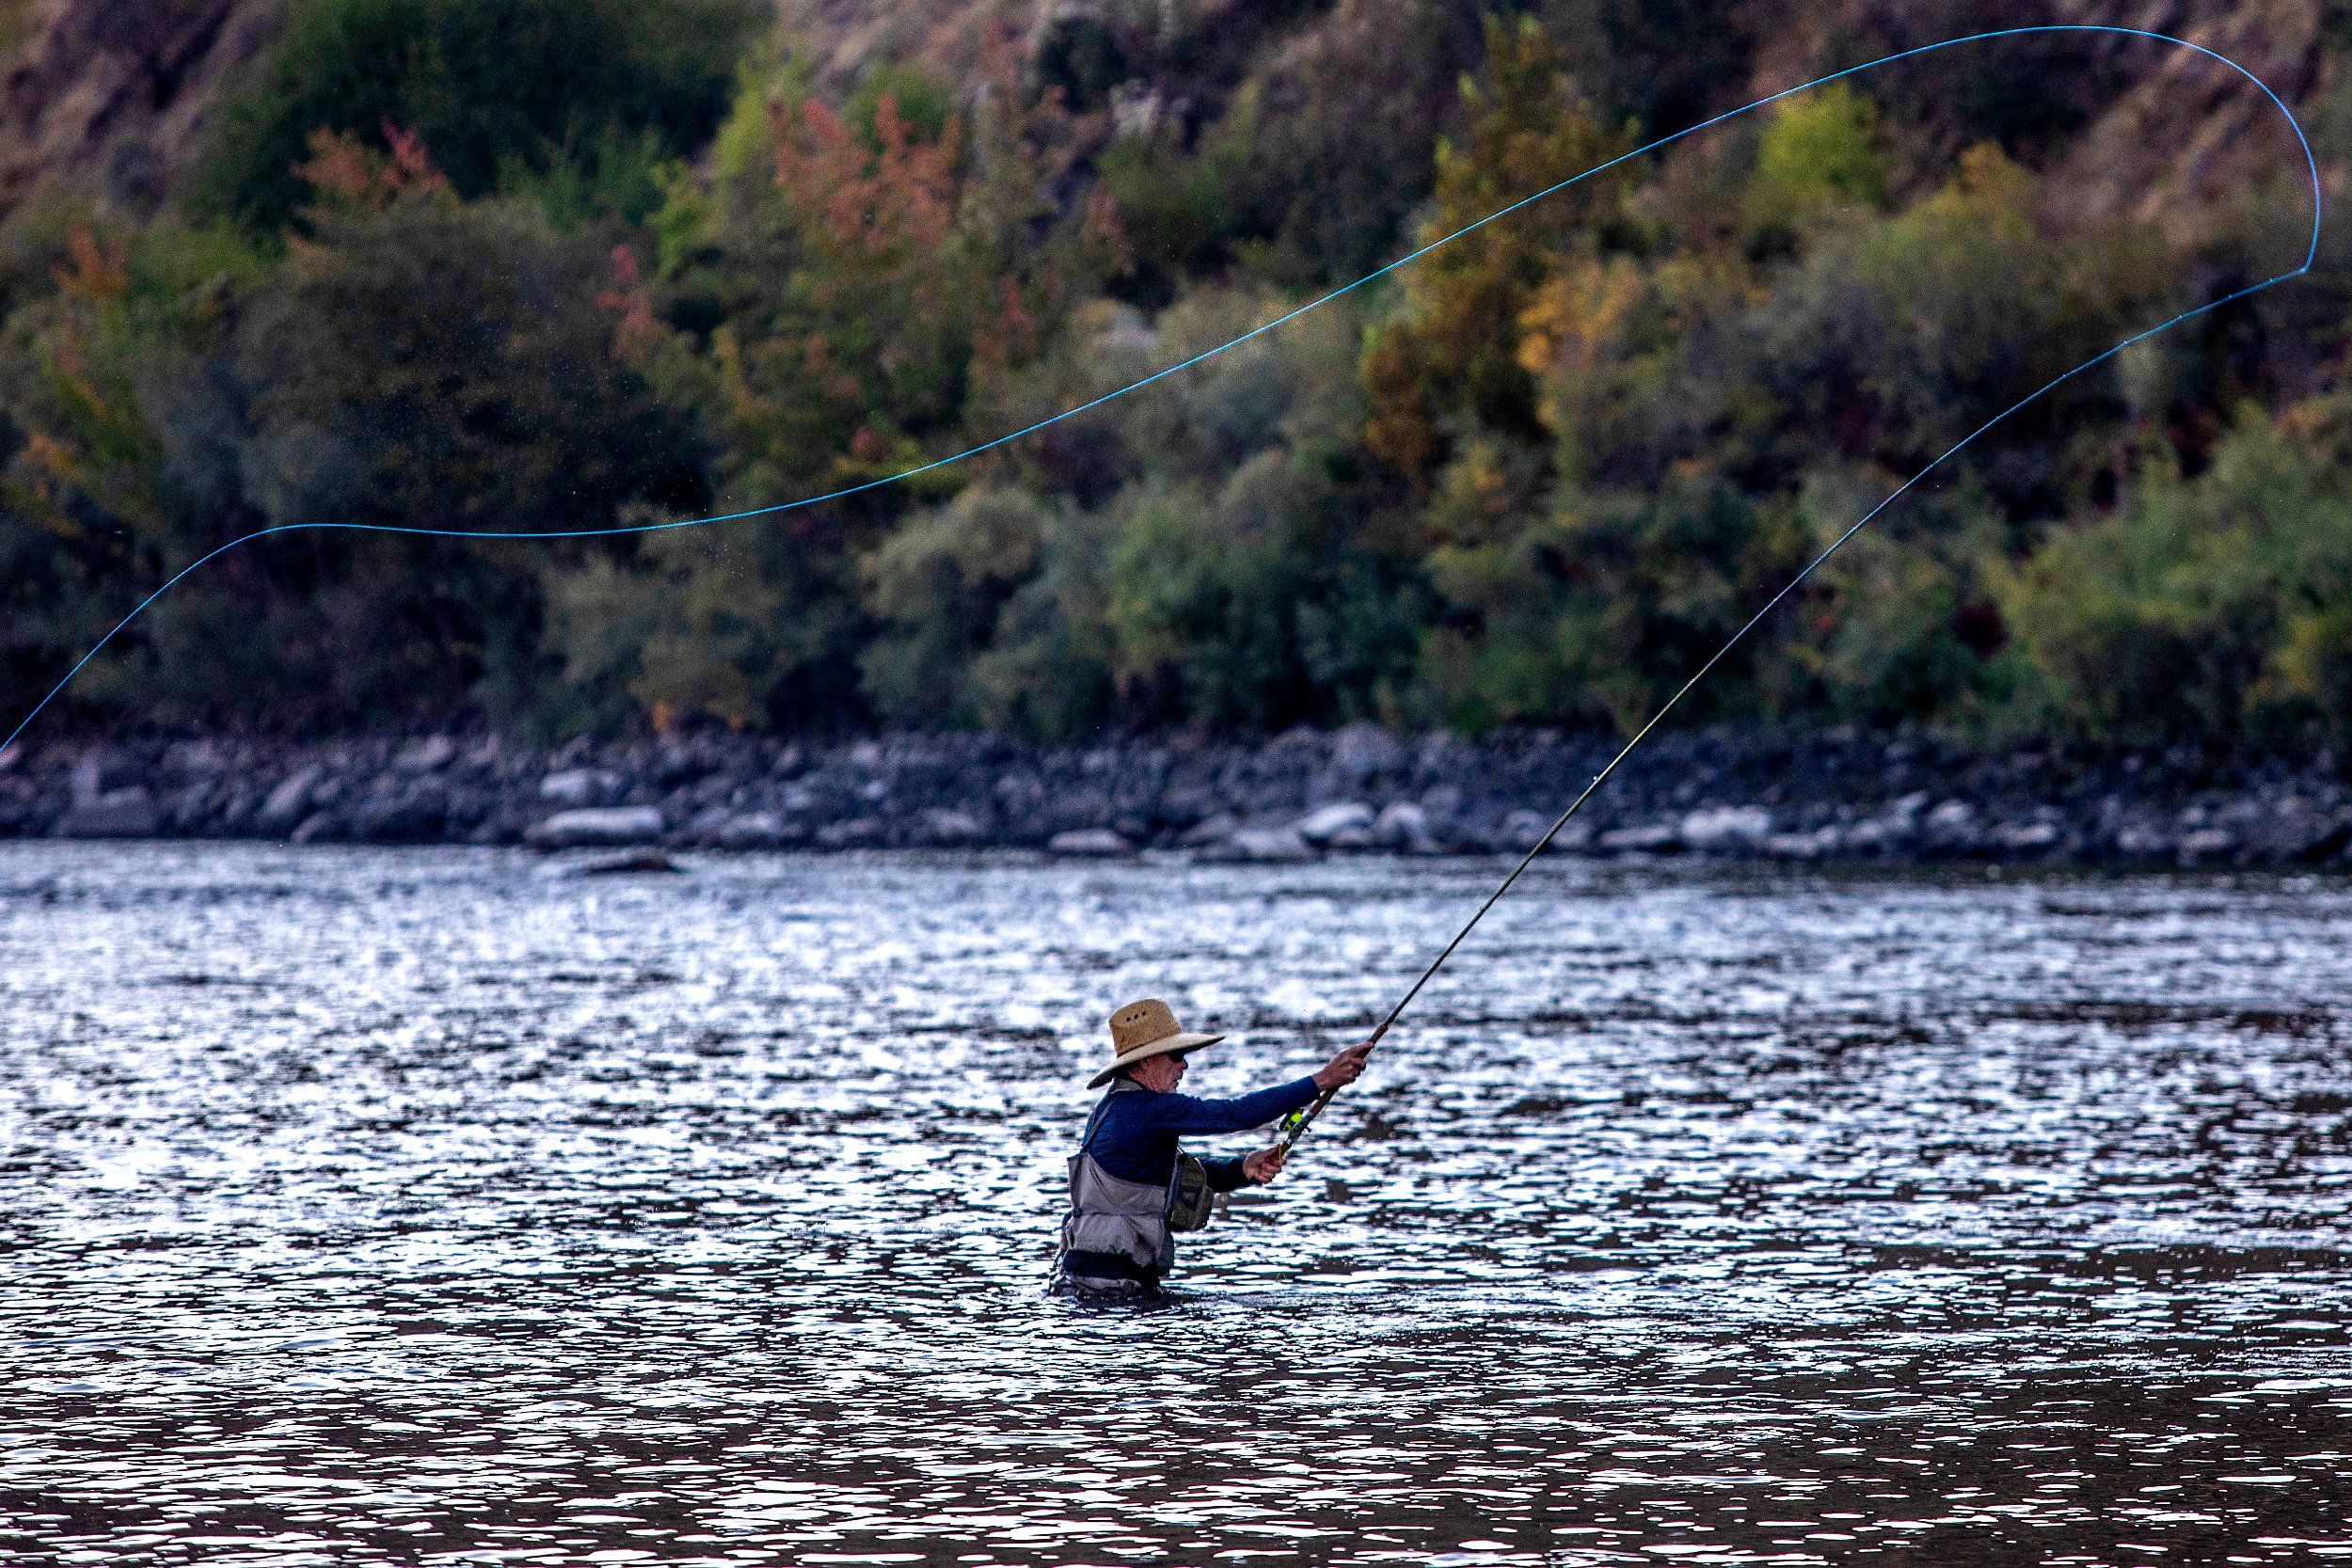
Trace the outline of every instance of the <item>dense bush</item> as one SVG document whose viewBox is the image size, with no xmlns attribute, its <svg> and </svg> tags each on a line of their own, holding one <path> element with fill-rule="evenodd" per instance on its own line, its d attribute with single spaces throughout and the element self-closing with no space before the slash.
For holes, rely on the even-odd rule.
<svg viewBox="0 0 2352 1568">
<path fill-rule="evenodd" d="M 1588 254 L 1608 238 L 1614 205 L 1623 198 L 1624 178 L 1613 174 L 1581 182 L 1503 221 L 1480 227 L 1431 255 L 1404 277 L 1408 309 L 1376 336 L 1367 354 L 1365 380 L 1373 404 L 1368 437 L 1374 452 L 1409 477 L 1426 482 L 1441 467 L 1458 436 L 1475 429 L 1532 439 L 1539 431 L 1535 385 L 1518 348 L 1521 317 L 1562 255 Z M 1459 230 L 1515 200 L 1597 167 L 1631 144 L 1601 129 L 1575 90 L 1562 46 L 1530 19 L 1492 22 L 1486 80 L 1464 86 L 1470 123 L 1464 140 L 1438 145 L 1434 214 L 1422 227 L 1424 244 Z"/>
<path fill-rule="evenodd" d="M 1103 187 L 1113 198 L 1133 248 L 1133 272 L 1120 282 L 1127 297 L 1165 304 L 1185 277 L 1242 260 L 1263 277 L 1295 287 L 1355 279 L 1393 258 L 1399 238 L 1436 177 L 1431 155 L 1462 70 L 1476 63 L 1478 35 L 1464 8 L 1435 0 L 1340 0 L 1306 46 L 1279 53 L 1240 85 L 1213 124 L 1191 131 L 1174 116 L 1112 142 L 1098 160 Z"/>
<path fill-rule="evenodd" d="M 2249 416 L 2218 451 L 2210 469 L 2191 482 L 2152 471 L 2109 516 L 2055 535 L 2003 580 L 2004 610 L 2033 675 L 2034 720 L 2080 735 L 2147 741 L 2185 736 L 2212 740 L 2280 736 L 2315 722 L 2339 736 L 2352 731 L 2352 482 L 2344 461 L 2352 449 L 2352 409 L 2336 397 L 2294 411 L 2280 425 Z"/>
<path fill-rule="evenodd" d="M 81 542 L 76 551 L 49 550 L 48 587 L 75 603 L 70 579 L 102 562 L 111 581 L 154 580 L 237 533 L 306 524 L 389 523 L 421 530 L 560 531 L 608 526 L 630 503 L 703 504 L 703 454 L 691 423 L 613 355 L 613 313 L 597 303 L 608 263 L 593 242 L 553 234 L 532 209 L 457 200 L 425 163 L 376 160 L 354 144 L 325 143 L 310 172 L 328 198 L 314 208 L 314 238 L 273 267 L 225 233 L 149 233 L 135 249 L 85 235 L 71 286 L 49 309 L 21 313 L 11 326 L 5 372 L 24 390 L 12 404 L 34 428 L 14 467 L 7 525 L 19 550 L 27 523 Z M 306 532 L 250 545 L 164 600 L 106 666 L 168 713 L 229 712 L 349 722 L 472 705 L 513 718 L 539 700 L 539 575 L 580 546 L 481 546 L 443 540 Z M 41 639 L 55 660 L 81 638 L 51 627 Z"/>
<path fill-rule="evenodd" d="M 1085 212 L 1041 238 L 1037 191 L 1061 160 L 1062 119 L 1051 104 L 1024 109 L 1004 90 L 970 116 L 942 109 L 938 92 L 904 71 L 843 114 L 810 94 L 790 68 L 747 85 L 720 139 L 709 186 L 681 187 L 658 219 L 664 321 L 647 320 L 630 353 L 676 399 L 697 404 L 720 441 L 715 468 L 734 509 L 771 507 L 886 478 L 961 440 L 973 404 L 1040 354 L 1047 327 L 1068 314 L 1069 293 L 1100 279 L 1107 243 Z M 919 543 L 873 563 L 909 504 L 951 494 L 968 476 L 943 473 L 934 482 L 878 489 L 730 529 L 726 546 L 669 536 L 648 544 L 642 575 L 601 573 L 561 590 L 560 639 L 572 670 L 600 673 L 664 714 L 707 713 L 734 723 L 824 723 L 859 718 L 869 688 L 894 712 L 930 631 L 898 631 L 866 656 L 879 626 L 864 597 L 868 579 L 886 588 L 882 620 L 908 623 Z M 931 717 L 971 712 L 970 703 L 949 702 Z M 899 89 L 914 93 L 920 113 L 900 110 Z"/>
<path fill-rule="evenodd" d="M 866 691 L 879 712 L 890 719 L 924 727 L 979 723 L 988 705 L 988 692 L 975 682 L 975 661 L 993 647 L 1011 598 L 1040 575 L 1041 548 L 1055 528 L 1050 512 L 1023 491 L 976 486 L 945 506 L 911 517 L 880 546 L 873 559 L 869 604 L 882 629 L 862 657 Z"/>
<path fill-rule="evenodd" d="M 675 157 L 705 142 L 730 101 L 736 62 L 766 8 L 750 0 L 294 0 L 284 32 L 242 93 L 230 101 L 197 192 L 199 208 L 266 231 L 284 224 L 307 199 L 296 167 L 320 129 L 358 136 L 379 145 L 389 125 L 420 136 L 462 196 L 481 196 L 507 181 L 552 174 L 625 185 L 646 148 Z"/>
</svg>

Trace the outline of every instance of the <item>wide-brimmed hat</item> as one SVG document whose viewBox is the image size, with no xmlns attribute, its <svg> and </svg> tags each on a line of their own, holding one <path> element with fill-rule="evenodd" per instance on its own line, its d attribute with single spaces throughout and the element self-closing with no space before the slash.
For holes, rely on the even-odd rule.
<svg viewBox="0 0 2352 1568">
<path fill-rule="evenodd" d="M 1092 1078 L 1088 1087 L 1100 1088 L 1123 1069 L 1150 1057 L 1190 1051 L 1218 1042 L 1226 1037 L 1183 1031 L 1168 1004 L 1152 998 L 1125 1005 L 1110 1015 L 1109 1022 L 1114 1058 L 1111 1064 Z"/>
</svg>

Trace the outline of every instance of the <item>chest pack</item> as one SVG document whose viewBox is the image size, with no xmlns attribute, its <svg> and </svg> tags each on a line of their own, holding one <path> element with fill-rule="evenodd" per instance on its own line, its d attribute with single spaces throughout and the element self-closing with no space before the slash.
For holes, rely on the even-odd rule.
<svg viewBox="0 0 2352 1568">
<path fill-rule="evenodd" d="M 1206 1169 L 1199 1160 L 1179 1150 L 1169 1191 L 1167 1222 L 1171 1230 L 1179 1232 L 1196 1231 L 1207 1227 L 1214 1215 L 1214 1196 Z"/>
</svg>

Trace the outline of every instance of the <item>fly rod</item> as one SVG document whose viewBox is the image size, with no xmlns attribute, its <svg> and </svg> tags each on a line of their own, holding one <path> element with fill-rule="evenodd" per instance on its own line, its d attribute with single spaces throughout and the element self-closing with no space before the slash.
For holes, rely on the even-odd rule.
<svg viewBox="0 0 2352 1568">
<path fill-rule="evenodd" d="M 2193 319 L 2307 273 L 2315 261 L 2323 199 L 2316 163 L 2298 120 L 2269 86 L 2233 59 L 2183 39 L 2133 29 L 2053 25 L 2010 29 L 1947 40 L 1836 73 L 1840 76 L 1955 43 L 2036 32 L 2121 31 L 2178 45 L 2219 61 L 2254 84 L 2284 116 L 2300 144 L 2310 171 L 2313 208 L 2311 249 L 2298 266 L 2184 311 L 2069 369 L 1979 425 L 1891 491 L 1792 577 L 1666 700 L 1572 800 L 1435 957 L 1374 1029 L 1364 1044 L 1375 1047 L 1433 977 L 1574 816 L 1679 703 L 1772 611 L 1881 513 L 1979 436 L 2066 382 L 2132 347 Z M 1339 1091 L 1335 1086 L 1283 1120 L 1275 1148 L 1286 1156 Z M 1697 130 L 1821 83 L 1814 81 L 1691 128 Z"/>
</svg>

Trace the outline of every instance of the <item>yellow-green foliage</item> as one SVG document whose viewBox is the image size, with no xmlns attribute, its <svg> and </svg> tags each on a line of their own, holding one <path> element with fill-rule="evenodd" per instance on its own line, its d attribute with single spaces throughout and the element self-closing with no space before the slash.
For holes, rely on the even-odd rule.
<svg viewBox="0 0 2352 1568">
<path fill-rule="evenodd" d="M 867 601 L 883 629 L 863 654 L 864 689 L 879 710 L 894 720 L 919 724 L 968 725 L 981 721 L 987 694 L 973 685 L 974 660 L 994 643 L 1011 594 L 1038 575 L 1043 544 L 1054 530 L 1054 517 L 1035 498 L 1016 489 L 975 486 L 946 505 L 910 516 L 873 554 Z"/>
<path fill-rule="evenodd" d="M 1761 136 L 1757 160 L 1756 198 L 1759 206 L 1776 216 L 1798 221 L 1836 207 L 1876 208 L 1886 197 L 1889 177 L 1879 135 L 1877 106 L 1846 83 L 1836 83 L 1774 105 Z"/>
</svg>

